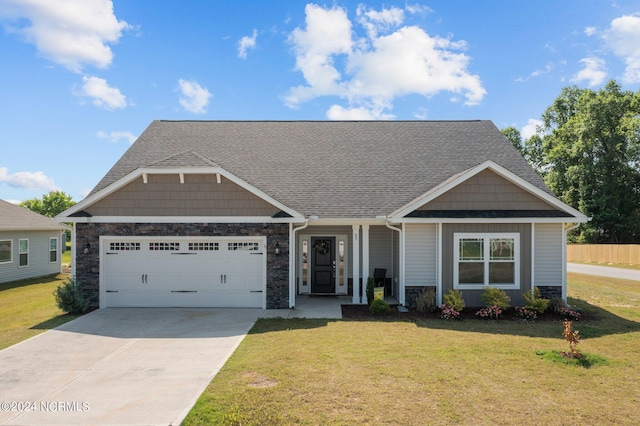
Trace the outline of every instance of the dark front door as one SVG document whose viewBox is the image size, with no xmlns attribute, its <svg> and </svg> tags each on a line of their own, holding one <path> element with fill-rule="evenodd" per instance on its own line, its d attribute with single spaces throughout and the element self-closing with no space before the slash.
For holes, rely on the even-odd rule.
<svg viewBox="0 0 640 426">
<path fill-rule="evenodd" d="M 335 253 L 336 237 L 311 237 L 311 272 L 312 276 L 311 289 L 311 293 L 335 293 L 335 275 L 336 267 L 335 260 L 336 258 Z"/>
</svg>

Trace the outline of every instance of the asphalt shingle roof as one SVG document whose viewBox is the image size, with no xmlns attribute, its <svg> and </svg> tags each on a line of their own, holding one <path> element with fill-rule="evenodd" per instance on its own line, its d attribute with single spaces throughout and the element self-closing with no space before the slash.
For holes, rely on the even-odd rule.
<svg viewBox="0 0 640 426">
<path fill-rule="evenodd" d="M 448 179 L 488 160 L 492 160 L 546 192 L 552 194 L 540 178 L 491 121 L 471 121 L 153 121 L 137 140 L 97 185 L 92 194 L 104 188 L 138 168 L 147 167 L 203 167 L 218 165 L 298 212 L 323 218 L 352 218 L 388 215 Z"/>
<path fill-rule="evenodd" d="M 4 231 L 53 230 L 61 230 L 67 227 L 57 222 L 52 219 L 34 212 L 28 209 L 10 203 L 0 199 L 0 231 Z"/>
</svg>

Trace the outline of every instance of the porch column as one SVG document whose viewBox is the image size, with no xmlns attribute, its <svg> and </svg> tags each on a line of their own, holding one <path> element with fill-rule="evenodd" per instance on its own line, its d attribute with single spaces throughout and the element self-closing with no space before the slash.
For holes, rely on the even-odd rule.
<svg viewBox="0 0 640 426">
<path fill-rule="evenodd" d="M 368 302 L 367 294 L 366 289 L 366 285 L 369 275 L 369 230 L 370 226 L 367 224 L 363 224 L 362 227 L 362 275 L 363 285 L 362 304 L 367 304 Z"/>
<path fill-rule="evenodd" d="M 360 225 L 352 225 L 353 237 L 353 262 L 352 271 L 353 289 L 353 293 L 352 304 L 360 304 L 360 268 L 359 231 Z"/>
</svg>

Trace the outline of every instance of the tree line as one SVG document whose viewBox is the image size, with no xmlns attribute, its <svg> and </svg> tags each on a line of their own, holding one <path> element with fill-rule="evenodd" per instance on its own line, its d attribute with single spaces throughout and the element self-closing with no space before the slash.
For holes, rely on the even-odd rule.
<svg viewBox="0 0 640 426">
<path fill-rule="evenodd" d="M 640 243 L 640 92 L 625 91 L 616 81 L 610 80 L 602 90 L 582 89 L 574 86 L 563 88 L 560 94 L 544 112 L 537 133 L 524 141 L 519 131 L 513 127 L 502 128 L 503 133 L 542 177 L 545 183 L 562 201 L 592 218 L 589 222 L 580 225 L 569 237 L 575 242 L 596 243 Z"/>
</svg>

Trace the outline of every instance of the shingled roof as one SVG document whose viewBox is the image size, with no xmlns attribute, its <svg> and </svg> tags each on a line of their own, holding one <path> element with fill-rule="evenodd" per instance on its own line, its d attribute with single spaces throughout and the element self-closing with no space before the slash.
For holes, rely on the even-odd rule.
<svg viewBox="0 0 640 426">
<path fill-rule="evenodd" d="M 68 227 L 55 221 L 52 219 L 34 212 L 26 208 L 12 204 L 0 199 L 0 231 L 29 231 L 60 230 L 67 229 Z"/>
<path fill-rule="evenodd" d="M 287 206 L 305 215 L 317 215 L 322 218 L 371 217 L 386 215 L 403 206 L 446 180 L 490 159 L 543 191 L 553 195 L 540 178 L 491 121 L 477 120 L 473 121 L 153 121 L 92 191 L 92 195 L 139 168 L 168 167 L 221 167 Z"/>
</svg>

